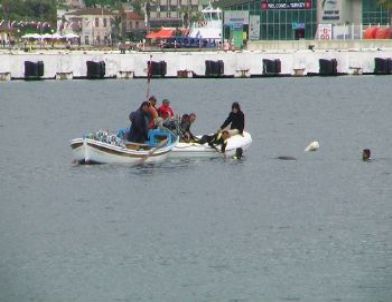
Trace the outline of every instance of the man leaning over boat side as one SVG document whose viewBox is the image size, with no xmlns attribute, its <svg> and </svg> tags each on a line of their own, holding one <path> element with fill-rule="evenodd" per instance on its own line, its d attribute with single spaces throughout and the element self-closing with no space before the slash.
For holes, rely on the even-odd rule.
<svg viewBox="0 0 392 302">
<path fill-rule="evenodd" d="M 141 105 L 138 110 L 132 112 L 129 116 L 131 123 L 130 131 L 128 136 L 128 140 L 132 142 L 141 143 L 145 143 L 148 138 L 148 127 L 149 111 L 149 107 L 148 102 L 144 101 Z"/>
<path fill-rule="evenodd" d="M 231 107 L 232 109 L 228 116 L 222 125 L 218 130 L 218 132 L 222 131 L 223 130 L 230 125 L 230 130 L 228 130 L 228 131 L 231 137 L 232 136 L 238 134 L 243 134 L 244 127 L 245 123 L 245 119 L 244 114 L 241 110 L 240 106 L 238 102 L 234 102 Z"/>
<path fill-rule="evenodd" d="M 197 137 L 195 137 L 191 131 L 191 125 L 195 122 L 196 118 L 196 114 L 194 113 L 190 113 L 192 114 L 184 114 L 182 117 L 179 127 L 180 134 L 181 140 L 187 142 L 188 144 L 191 140 L 197 142 Z"/>
</svg>

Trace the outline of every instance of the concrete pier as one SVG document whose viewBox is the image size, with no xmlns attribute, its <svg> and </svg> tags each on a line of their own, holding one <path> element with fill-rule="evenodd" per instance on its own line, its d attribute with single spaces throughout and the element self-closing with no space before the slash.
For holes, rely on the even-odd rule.
<svg viewBox="0 0 392 302">
<path fill-rule="evenodd" d="M 189 52 L 185 51 L 155 52 L 132 52 L 125 54 L 116 51 L 103 53 L 95 51 L 83 52 L 74 51 L 70 52 L 49 51 L 37 53 L 13 52 L 0 52 L 0 74 L 3 80 L 14 79 L 25 79 L 24 61 L 42 61 L 44 65 L 44 74 L 41 79 L 62 79 L 87 78 L 87 61 L 103 61 L 105 65 L 105 78 L 114 78 L 127 79 L 147 77 L 148 73 L 147 65 L 151 54 L 153 61 L 166 62 L 167 69 L 164 77 L 173 78 L 182 77 L 180 78 L 202 77 L 206 76 L 206 61 L 223 61 L 223 74 L 218 77 L 233 77 L 238 78 L 264 76 L 271 76 L 263 67 L 263 60 L 280 61 L 279 72 L 273 76 L 303 76 L 320 74 L 320 60 L 337 60 L 336 74 L 346 75 L 375 74 L 375 58 L 392 59 L 392 49 L 382 49 L 378 48 L 357 50 L 349 49 L 318 49 L 314 50 L 306 49 L 298 49 L 262 51 L 263 50 L 226 52 L 222 51 L 211 51 Z"/>
</svg>

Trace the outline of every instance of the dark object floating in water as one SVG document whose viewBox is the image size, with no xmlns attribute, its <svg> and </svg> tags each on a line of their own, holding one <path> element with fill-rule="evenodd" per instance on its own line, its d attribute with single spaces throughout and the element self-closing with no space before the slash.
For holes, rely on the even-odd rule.
<svg viewBox="0 0 392 302">
<path fill-rule="evenodd" d="M 371 157 L 371 153 L 370 149 L 363 149 L 362 156 L 363 161 L 368 161 L 372 158 L 369 157 Z"/>
<path fill-rule="evenodd" d="M 235 156 L 234 154 L 233 159 L 241 159 L 243 156 L 243 149 L 241 148 L 237 148 L 235 152 Z"/>
<path fill-rule="evenodd" d="M 277 157 L 276 158 L 276 159 L 283 160 L 297 160 L 295 157 L 291 156 L 279 156 Z"/>
</svg>

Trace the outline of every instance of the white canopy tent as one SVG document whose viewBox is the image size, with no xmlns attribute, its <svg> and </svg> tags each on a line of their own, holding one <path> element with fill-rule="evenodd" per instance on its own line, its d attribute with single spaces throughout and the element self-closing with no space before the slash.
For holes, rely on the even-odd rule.
<svg viewBox="0 0 392 302">
<path fill-rule="evenodd" d="M 72 33 L 68 33 L 63 36 L 67 39 L 72 39 L 79 38 L 80 36 L 76 34 Z"/>
<path fill-rule="evenodd" d="M 35 40 L 41 39 L 41 35 L 34 33 L 30 34 L 26 34 L 21 37 L 23 39 L 37 39 Z"/>
<path fill-rule="evenodd" d="M 57 40 L 65 38 L 65 37 L 56 32 L 57 33 L 52 34 L 52 39 L 56 39 Z"/>
</svg>

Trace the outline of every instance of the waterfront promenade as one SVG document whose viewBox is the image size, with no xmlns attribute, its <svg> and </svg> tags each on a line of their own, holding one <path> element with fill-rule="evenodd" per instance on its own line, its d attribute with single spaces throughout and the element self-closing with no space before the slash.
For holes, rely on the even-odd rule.
<svg viewBox="0 0 392 302">
<path fill-rule="evenodd" d="M 147 77 L 147 63 L 150 59 L 157 62 L 166 62 L 164 77 L 206 77 L 206 61 L 223 62 L 221 70 L 216 76 L 223 77 L 287 76 L 297 76 L 316 75 L 320 74 L 320 60 L 330 61 L 336 59 L 336 72 L 330 75 L 357 74 L 375 74 L 376 58 L 387 60 L 392 58 L 392 46 L 391 41 L 332 41 L 328 43 L 324 41 L 303 41 L 272 42 L 264 41 L 249 43 L 247 50 L 237 51 L 190 51 L 181 49 L 164 51 L 130 51 L 123 54 L 118 50 L 75 50 L 57 49 L 49 50 L 39 49 L 28 52 L 3 49 L 0 53 L 0 77 L 4 80 L 25 78 L 25 61 L 35 62 L 43 61 L 44 70 L 41 79 L 69 78 L 87 78 L 87 61 L 100 62 L 105 62 L 105 73 L 104 78 L 124 78 Z M 272 61 L 280 60 L 279 69 L 273 70 L 266 70 L 263 60 Z"/>
</svg>

